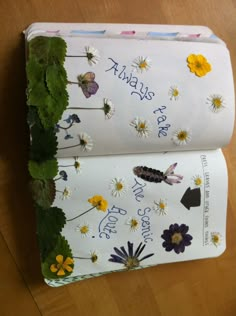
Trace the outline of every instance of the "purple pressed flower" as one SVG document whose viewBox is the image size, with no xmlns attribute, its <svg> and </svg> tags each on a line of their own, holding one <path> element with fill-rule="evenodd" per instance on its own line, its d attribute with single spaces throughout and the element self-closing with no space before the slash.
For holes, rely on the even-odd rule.
<svg viewBox="0 0 236 316">
<path fill-rule="evenodd" d="M 183 176 L 175 174 L 174 173 L 174 169 L 176 168 L 177 164 L 178 163 L 175 163 L 173 164 L 168 168 L 164 174 L 165 177 L 164 182 L 168 184 L 173 185 L 175 183 L 180 183 L 183 178 Z"/>
<path fill-rule="evenodd" d="M 76 123 L 80 123 L 81 121 L 78 116 L 77 114 L 72 114 L 71 117 L 72 121 Z"/>
<path fill-rule="evenodd" d="M 63 170 L 59 172 L 59 176 L 60 175 L 62 180 L 67 181 L 68 176 L 66 172 Z"/>
<path fill-rule="evenodd" d="M 69 135 L 71 134 L 66 134 L 64 138 L 66 140 L 74 138 L 72 137 L 74 136 Z"/>
<path fill-rule="evenodd" d="M 162 244 L 166 251 L 170 252 L 170 251 L 174 250 L 176 254 L 182 253 L 185 251 L 185 247 L 191 245 L 191 240 L 194 238 L 189 234 L 187 234 L 189 228 L 187 225 L 183 224 L 179 225 L 175 223 L 169 226 L 169 229 L 164 230 L 162 236 L 161 234 L 161 238 L 165 240 Z"/>
<path fill-rule="evenodd" d="M 128 253 L 125 249 L 124 246 L 120 247 L 120 249 L 119 249 L 115 247 L 113 248 L 116 254 L 111 254 L 111 258 L 108 260 L 111 262 L 120 263 L 124 265 L 127 269 L 130 269 L 135 268 L 140 266 L 140 262 L 154 255 L 154 253 L 149 254 L 139 259 L 139 257 L 143 251 L 146 245 L 141 242 L 135 251 L 135 253 L 133 247 L 133 243 L 132 243 L 128 241 Z"/>
</svg>

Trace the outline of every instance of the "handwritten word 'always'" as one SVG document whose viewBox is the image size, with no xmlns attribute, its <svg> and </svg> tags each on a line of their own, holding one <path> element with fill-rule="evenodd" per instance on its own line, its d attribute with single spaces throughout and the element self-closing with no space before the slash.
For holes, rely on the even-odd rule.
<svg viewBox="0 0 236 316">
<path fill-rule="evenodd" d="M 102 220 L 99 225 L 98 230 L 99 228 L 99 237 L 101 238 L 105 237 L 106 239 L 110 239 L 111 235 L 111 234 L 115 234 L 117 233 L 116 226 L 117 221 L 118 223 L 119 218 L 118 218 L 120 215 L 123 216 L 127 214 L 127 211 L 121 208 L 117 207 L 113 205 L 111 209 L 108 209 L 108 213 L 107 214 Z"/>
<path fill-rule="evenodd" d="M 118 76 L 119 79 L 123 81 L 127 84 L 132 88 L 134 88 L 135 89 L 131 92 L 131 96 L 135 94 L 139 97 L 141 101 L 145 99 L 149 101 L 152 100 L 152 99 L 155 94 L 155 93 L 151 91 L 150 92 L 148 86 L 144 87 L 144 83 L 139 81 L 139 79 L 130 72 L 125 72 L 127 66 L 123 65 L 120 69 L 119 63 L 115 61 L 111 58 L 107 58 L 113 63 L 112 66 L 104 72 L 113 71 L 114 76 Z"/>
<path fill-rule="evenodd" d="M 160 138 L 162 136 L 167 136 L 168 132 L 168 130 L 171 126 L 171 125 L 167 123 L 168 124 L 164 123 L 167 119 L 167 116 L 164 114 L 163 114 L 166 108 L 166 106 L 161 106 L 161 107 L 153 111 L 154 114 L 157 114 L 157 112 L 161 112 L 159 113 L 158 114 L 157 120 L 158 130 L 158 137 Z"/>
</svg>

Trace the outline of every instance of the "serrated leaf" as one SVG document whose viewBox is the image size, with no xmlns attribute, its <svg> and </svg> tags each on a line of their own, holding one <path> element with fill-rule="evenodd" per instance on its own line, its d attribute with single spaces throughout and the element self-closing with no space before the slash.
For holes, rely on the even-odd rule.
<svg viewBox="0 0 236 316">
<path fill-rule="evenodd" d="M 37 108 L 32 106 L 31 105 L 28 109 L 27 117 L 27 121 L 28 125 L 30 128 L 36 124 L 37 125 L 40 127 L 41 126 L 41 122 L 39 117 Z"/>
<path fill-rule="evenodd" d="M 41 64 L 39 64 L 37 60 L 33 57 L 30 59 L 29 59 L 26 65 L 26 70 L 27 78 L 29 82 L 29 84 L 33 86 L 35 83 L 39 82 L 43 82 L 45 79 L 45 75 L 46 75 L 45 71 L 45 67 Z"/>
<path fill-rule="evenodd" d="M 56 154 L 57 150 L 57 146 L 58 144 L 56 134 L 54 128 L 52 128 L 45 130 L 36 125 L 35 125 L 31 128 L 32 144 L 31 142 L 30 157 L 31 159 L 39 162 L 42 161 L 53 159 Z"/>
<path fill-rule="evenodd" d="M 29 56 L 30 60 L 33 57 L 41 64 L 49 65 L 50 64 L 56 63 L 63 64 L 65 59 L 66 51 L 66 43 L 62 38 L 56 37 L 49 37 L 40 36 L 33 38 L 29 43 Z"/>
<path fill-rule="evenodd" d="M 58 255 L 62 255 L 64 260 L 68 257 L 73 258 L 72 252 L 69 245 L 67 241 L 63 236 L 59 236 L 57 240 L 57 243 L 54 249 L 47 257 L 44 262 L 43 261 L 41 266 L 42 270 L 42 273 L 45 278 L 50 279 L 55 279 L 67 277 L 72 273 L 65 270 L 65 275 L 63 276 L 59 276 L 55 273 L 51 272 L 50 267 L 52 264 L 56 264 L 56 256 Z M 69 266 L 71 266 L 73 269 L 74 265 L 73 264 Z"/>
<path fill-rule="evenodd" d="M 39 163 L 30 159 L 28 166 L 30 174 L 34 179 L 42 179 L 40 180 L 52 179 L 57 175 L 58 171 L 58 164 L 56 159 L 51 159 L 53 160 L 47 160 L 43 162 Z"/>
<path fill-rule="evenodd" d="M 55 186 L 55 182 L 52 180 L 40 180 L 36 179 L 31 181 L 30 185 L 32 193 L 32 197 L 35 202 L 40 206 L 44 208 L 50 208 L 55 198 L 56 189 Z"/>
<path fill-rule="evenodd" d="M 48 89 L 51 95 L 56 99 L 60 99 L 61 95 L 65 93 L 67 82 L 67 74 L 63 66 L 62 65 L 54 64 L 48 66 L 46 72 L 46 81 Z"/>
<path fill-rule="evenodd" d="M 27 104 L 32 106 L 43 107 L 47 106 L 48 102 L 48 97 L 49 99 L 50 95 L 44 82 L 38 81 L 40 82 L 35 82 L 34 86 L 33 87 L 30 83 L 28 86 L 27 91 Z"/>
<path fill-rule="evenodd" d="M 43 209 L 37 205 L 36 211 L 37 219 L 37 230 L 38 242 L 40 250 L 41 257 L 43 261 L 56 246 L 58 237 L 64 226 L 66 222 L 66 218 L 64 213 L 61 209 L 56 207 L 52 207 L 48 209 Z"/>
<path fill-rule="evenodd" d="M 38 108 L 40 119 L 44 127 L 45 128 L 49 128 L 55 125 L 60 119 L 68 104 L 68 94 L 66 90 L 65 91 L 61 93 L 60 98 L 56 99 L 52 96 L 50 94 L 47 98 L 47 101 L 45 105 Z"/>
</svg>

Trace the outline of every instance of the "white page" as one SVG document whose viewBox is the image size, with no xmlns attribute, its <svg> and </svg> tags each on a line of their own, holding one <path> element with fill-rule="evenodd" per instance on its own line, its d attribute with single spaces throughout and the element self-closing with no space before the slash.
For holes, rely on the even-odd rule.
<svg viewBox="0 0 236 316">
<path fill-rule="evenodd" d="M 89 260 L 75 259 L 74 271 L 71 277 L 97 273 L 105 273 L 111 271 L 122 270 L 126 268 L 121 264 L 108 261 L 111 254 L 115 254 L 113 247 L 119 248 L 123 245 L 127 251 L 127 241 L 133 242 L 135 250 L 142 241 L 146 246 L 139 259 L 148 254 L 154 253 L 154 255 L 140 263 L 142 267 L 164 263 L 219 256 L 225 250 L 225 234 L 227 199 L 227 173 L 225 161 L 221 150 L 212 151 L 157 154 L 146 154 L 105 157 L 88 157 L 80 159 L 81 167 L 78 174 L 73 166 L 75 159 L 58 159 L 59 171 L 64 170 L 67 174 L 67 182 L 61 179 L 56 181 L 57 192 L 54 206 L 62 208 L 66 215 L 67 220 L 73 218 L 89 209 L 91 205 L 87 200 L 95 195 L 101 195 L 108 203 L 108 208 L 105 212 L 94 209 L 80 217 L 66 223 L 62 233 L 69 242 L 74 257 L 90 257 L 90 251 L 95 251 L 98 255 L 99 259 L 97 263 L 93 263 Z M 191 245 L 185 247 L 184 252 L 178 254 L 173 250 L 168 253 L 162 245 L 164 241 L 161 236 L 165 230 L 175 223 L 179 225 L 184 224 L 189 227 L 188 232 L 192 237 Z M 156 183 L 146 181 L 134 175 L 133 168 L 137 166 L 145 166 L 157 169 L 164 172 L 172 163 L 177 163 L 174 172 L 184 177 L 180 182 L 170 185 L 164 182 Z M 116 197 L 112 195 L 112 189 L 108 186 L 114 178 L 123 178 L 126 191 L 123 195 Z M 132 231 L 126 221 L 131 217 L 135 218 L 139 224 L 137 230 Z M 159 203 L 161 198 L 166 205 L 165 214 L 155 210 L 155 202 Z M 78 227 L 82 225 L 90 226 L 88 236 L 81 234 Z M 220 241 L 215 245 L 211 240 L 213 233 L 218 234 Z M 62 199 L 65 187 L 72 193 L 68 199 Z M 182 203 L 183 196 L 190 193 L 196 197 Z M 199 186 L 194 183 L 197 175 L 203 182 Z M 173 179 L 177 177 L 169 176 Z"/>
</svg>

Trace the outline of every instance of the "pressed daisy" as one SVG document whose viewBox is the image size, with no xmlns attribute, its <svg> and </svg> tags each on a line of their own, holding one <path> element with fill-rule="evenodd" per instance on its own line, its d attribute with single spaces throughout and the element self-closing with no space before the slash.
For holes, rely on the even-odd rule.
<svg viewBox="0 0 236 316">
<path fill-rule="evenodd" d="M 110 186 L 111 192 L 111 193 L 114 197 L 118 197 L 126 193 L 127 189 L 127 186 L 123 178 L 114 178 L 111 182 L 109 188 Z"/>
<path fill-rule="evenodd" d="M 147 57 L 140 56 L 138 57 L 133 61 L 132 66 L 137 72 L 142 73 L 143 71 L 147 71 L 150 68 L 151 64 L 151 60 Z"/>
<path fill-rule="evenodd" d="M 80 141 L 80 145 L 83 151 L 91 151 L 93 147 L 93 141 L 91 137 L 86 133 L 80 133 L 78 136 Z"/>
<path fill-rule="evenodd" d="M 134 250 L 133 243 L 132 243 L 128 241 L 128 250 L 127 252 L 123 245 L 119 250 L 116 246 L 113 248 L 115 252 L 115 254 L 111 254 L 111 258 L 108 261 L 116 263 L 123 264 L 127 270 L 132 269 L 140 266 L 140 262 L 154 255 L 154 253 L 149 254 L 139 259 L 140 256 L 146 246 L 146 245 L 141 242 L 135 251 Z"/>
<path fill-rule="evenodd" d="M 212 232 L 211 235 L 211 243 L 215 246 L 217 247 L 218 246 L 221 244 L 222 238 L 221 234 L 218 232 Z"/>
<path fill-rule="evenodd" d="M 78 157 L 73 158 L 75 159 L 74 165 L 73 165 L 75 169 L 77 174 L 80 173 L 81 173 L 81 162 Z"/>
<path fill-rule="evenodd" d="M 89 224 L 87 223 L 83 223 L 78 225 L 77 226 L 75 230 L 80 233 L 82 237 L 89 237 L 87 236 L 91 235 L 91 228 Z"/>
<path fill-rule="evenodd" d="M 110 100 L 106 98 L 104 98 L 104 106 L 103 108 L 105 116 L 106 119 L 110 119 L 114 114 L 115 112 L 115 108 L 111 101 L 112 100 Z"/>
<path fill-rule="evenodd" d="M 68 257 L 64 260 L 63 255 L 60 255 L 60 254 L 56 256 L 56 263 L 51 265 L 50 268 L 51 272 L 55 273 L 59 276 L 63 276 L 67 273 L 64 271 L 71 272 L 73 271 L 73 265 L 72 267 L 70 266 L 74 264 L 74 260 L 72 258 Z"/>
<path fill-rule="evenodd" d="M 137 117 L 132 121 L 131 121 L 130 125 L 134 127 L 136 129 L 138 137 L 148 137 L 150 133 L 152 128 L 151 129 L 151 124 L 146 120 Z"/>
<path fill-rule="evenodd" d="M 211 96 L 207 98 L 207 102 L 206 103 L 210 105 L 210 109 L 214 112 L 216 113 L 220 111 L 225 107 L 225 103 L 223 97 L 220 95 L 215 94 L 211 95 Z"/>
<path fill-rule="evenodd" d="M 170 96 L 170 100 L 178 100 L 179 96 L 180 98 L 180 93 L 178 88 L 175 86 L 171 86 L 169 90 L 168 95 Z"/>
<path fill-rule="evenodd" d="M 93 205 L 93 207 L 96 207 L 96 209 L 104 212 L 106 211 L 108 207 L 108 203 L 103 197 L 99 195 L 96 195 L 91 198 L 87 201 Z"/>
<path fill-rule="evenodd" d="M 192 54 L 187 57 L 188 66 L 191 72 L 194 73 L 195 73 L 196 76 L 200 77 L 204 76 L 209 72 L 211 71 L 211 65 L 210 65 L 205 57 L 199 54 L 199 55 Z"/>
<path fill-rule="evenodd" d="M 100 59 L 100 56 L 98 50 L 93 47 L 89 46 L 86 46 L 85 48 L 85 52 L 89 65 L 92 66 L 98 63 Z"/>
<path fill-rule="evenodd" d="M 71 196 L 71 192 L 69 188 L 70 187 L 65 187 L 63 191 L 57 191 L 62 193 L 61 198 L 62 200 L 69 199 Z"/>
<path fill-rule="evenodd" d="M 195 186 L 198 187 L 200 187 L 202 185 L 203 181 L 201 176 L 199 175 L 197 175 L 192 178 Z"/>
<path fill-rule="evenodd" d="M 176 130 L 173 135 L 172 139 L 175 144 L 178 145 L 185 145 L 191 141 L 191 131 L 189 129 L 185 129 L 179 128 L 181 129 Z"/>
<path fill-rule="evenodd" d="M 90 252 L 91 256 L 90 259 L 92 262 L 93 263 L 98 263 L 99 259 L 99 255 L 97 251 L 92 251 Z"/>
<path fill-rule="evenodd" d="M 162 199 L 160 199 L 159 202 L 154 201 L 154 205 L 153 208 L 157 213 L 158 211 L 159 215 L 166 215 L 167 213 L 167 203 Z"/>
<path fill-rule="evenodd" d="M 134 217 L 130 217 L 127 222 L 127 225 L 131 226 L 130 227 L 130 231 L 136 231 L 139 227 L 140 224 L 139 223 L 138 219 Z"/>
</svg>

